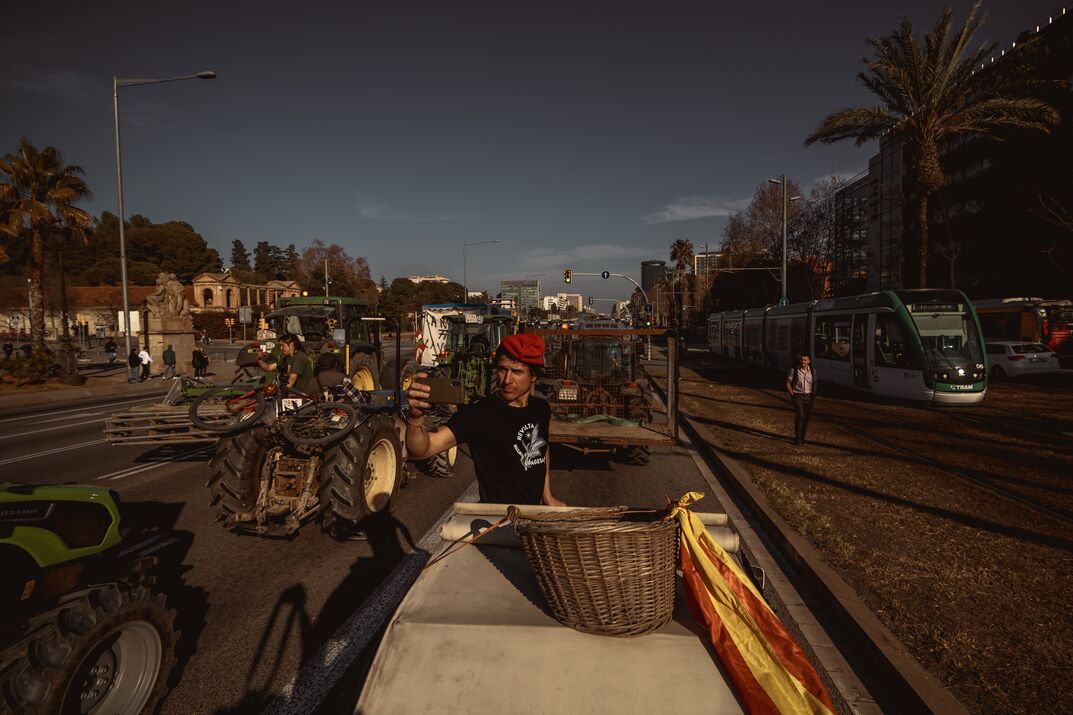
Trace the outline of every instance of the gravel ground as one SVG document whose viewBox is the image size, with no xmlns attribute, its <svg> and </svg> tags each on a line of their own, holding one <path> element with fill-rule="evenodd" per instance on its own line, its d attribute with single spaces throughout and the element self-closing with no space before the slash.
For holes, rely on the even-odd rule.
<svg viewBox="0 0 1073 715">
<path fill-rule="evenodd" d="M 950 688 L 973 713 L 1066 713 L 1073 696 L 1073 618 L 1069 617 L 1068 595 L 1073 588 L 1073 525 L 1053 515 L 1073 517 L 1073 380 L 1067 375 L 1026 383 L 993 384 L 981 406 L 942 409 L 875 402 L 849 391 L 821 388 L 805 446 L 792 444 L 793 414 L 778 373 L 758 371 L 692 351 L 682 371 L 681 409 L 705 427 L 713 442 L 744 464 L 776 510 L 815 545 L 920 662 Z M 996 493 L 983 485 L 999 488 L 1029 504 Z"/>
</svg>

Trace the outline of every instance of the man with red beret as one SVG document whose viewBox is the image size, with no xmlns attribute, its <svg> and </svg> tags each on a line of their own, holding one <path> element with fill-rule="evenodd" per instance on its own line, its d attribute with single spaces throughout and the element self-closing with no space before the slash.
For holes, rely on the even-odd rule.
<svg viewBox="0 0 1073 715">
<path fill-rule="evenodd" d="M 424 413 L 432 406 L 427 401 L 431 389 L 421 381 L 426 374 L 418 374 L 407 393 L 409 404 L 406 434 L 406 447 L 411 456 L 421 460 L 460 444 L 468 444 L 475 465 L 481 501 L 487 503 L 565 505 L 553 496 L 550 486 L 549 431 L 551 412 L 546 400 L 530 399 L 531 390 L 544 364 L 545 343 L 539 335 L 517 334 L 504 338 L 496 350 L 494 362 L 498 388 L 491 394 L 461 408 L 444 426 L 431 433 L 424 428 Z"/>
</svg>

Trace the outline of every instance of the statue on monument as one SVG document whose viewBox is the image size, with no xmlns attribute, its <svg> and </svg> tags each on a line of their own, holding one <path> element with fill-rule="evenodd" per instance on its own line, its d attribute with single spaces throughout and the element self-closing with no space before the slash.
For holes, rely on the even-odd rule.
<svg viewBox="0 0 1073 715">
<path fill-rule="evenodd" d="M 174 273 L 161 272 L 158 276 L 156 282 L 156 292 L 146 297 L 146 306 L 151 316 L 160 317 L 185 317 L 190 315 L 190 305 L 185 296 L 183 287 Z"/>
</svg>

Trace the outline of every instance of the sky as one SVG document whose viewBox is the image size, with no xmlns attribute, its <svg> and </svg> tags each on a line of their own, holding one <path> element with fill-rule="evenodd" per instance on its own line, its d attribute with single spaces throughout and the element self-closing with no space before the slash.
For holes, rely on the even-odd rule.
<svg viewBox="0 0 1073 715">
<path fill-rule="evenodd" d="M 960 22 L 970 2 L 630 2 L 481 2 L 439 1 L 96 3 L 20 3 L 5 10 L 5 59 L 0 68 L 0 153 L 14 151 L 20 137 L 62 150 L 66 161 L 83 167 L 94 196 L 82 206 L 96 214 L 116 210 L 112 78 L 170 78 L 213 69 L 219 78 L 120 89 L 125 213 L 190 223 L 228 263 L 232 240 L 304 247 L 316 238 L 368 259 L 374 278 L 438 273 L 462 282 L 464 242 L 499 241 L 466 249 L 470 289 L 497 292 L 500 279 L 540 279 L 543 295 L 566 290 L 561 271 L 626 273 L 639 280 L 641 260 L 668 259 L 670 243 L 681 237 L 715 250 L 727 215 L 747 205 L 757 186 L 783 173 L 805 188 L 830 175 L 850 177 L 865 169 L 873 145 L 803 146 L 803 140 L 827 113 L 872 102 L 856 79 L 868 38 L 889 33 L 904 14 L 922 29 L 930 28 L 948 3 Z M 1061 11 L 1061 0 L 990 0 L 980 39 L 1005 45 Z M 569 291 L 615 299 L 628 297 L 632 284 L 578 276 Z"/>
</svg>

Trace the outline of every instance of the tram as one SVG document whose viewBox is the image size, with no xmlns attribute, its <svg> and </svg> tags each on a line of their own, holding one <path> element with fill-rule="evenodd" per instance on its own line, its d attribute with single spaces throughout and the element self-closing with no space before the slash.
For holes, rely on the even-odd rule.
<svg viewBox="0 0 1073 715">
<path fill-rule="evenodd" d="M 986 392 L 988 371 L 982 344 L 980 323 L 972 304 L 961 291 L 923 289 L 888 291 L 781 306 L 712 314 L 708 321 L 708 340 L 710 352 L 732 359 L 788 371 L 806 351 L 824 382 L 838 384 L 883 396 L 915 401 L 965 405 L 981 402 Z"/>
</svg>

